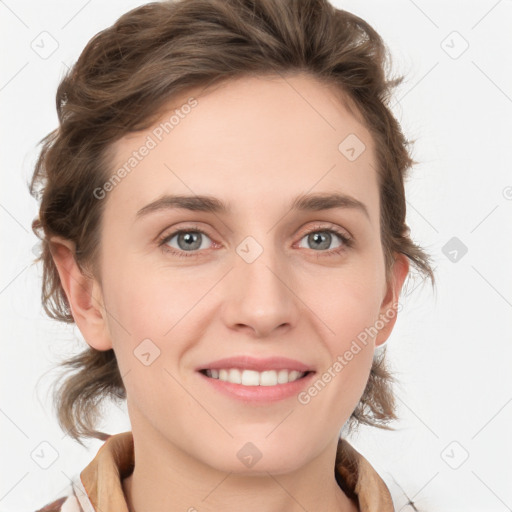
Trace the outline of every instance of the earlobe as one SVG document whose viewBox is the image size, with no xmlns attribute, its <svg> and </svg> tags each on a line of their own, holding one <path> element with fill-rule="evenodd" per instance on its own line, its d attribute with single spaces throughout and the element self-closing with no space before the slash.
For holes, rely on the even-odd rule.
<svg viewBox="0 0 512 512">
<path fill-rule="evenodd" d="M 409 260 L 405 255 L 400 253 L 396 257 L 391 273 L 390 281 L 387 285 L 386 293 L 380 309 L 378 331 L 375 341 L 376 346 L 383 345 L 389 337 L 395 324 L 398 313 L 398 302 L 401 290 L 409 271 Z"/>
<path fill-rule="evenodd" d="M 75 257 L 75 247 L 74 242 L 55 236 L 50 239 L 51 253 L 59 274 L 60 280 L 70 306 L 71 312 L 77 326 L 87 342 L 92 348 L 102 351 L 111 349 L 112 345 L 109 333 L 103 300 L 100 286 L 95 279 L 84 274 L 77 263 Z"/>
</svg>

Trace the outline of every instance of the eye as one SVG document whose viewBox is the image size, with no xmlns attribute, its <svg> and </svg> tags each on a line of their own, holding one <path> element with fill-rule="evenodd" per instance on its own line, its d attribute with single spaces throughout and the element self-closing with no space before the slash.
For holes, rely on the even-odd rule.
<svg viewBox="0 0 512 512">
<path fill-rule="evenodd" d="M 159 240 L 158 245 L 165 252 L 180 257 L 196 257 L 204 255 L 204 251 L 209 248 L 208 241 L 212 239 L 202 230 L 195 226 L 187 228 L 183 228 L 164 235 Z M 300 244 L 299 247 L 313 250 L 318 253 L 318 256 L 335 256 L 349 249 L 353 244 L 353 240 L 348 234 L 341 230 L 336 226 L 320 226 L 316 225 L 304 234 L 300 240 L 305 240 L 307 245 L 306 247 Z M 336 241 L 337 243 L 334 248 L 329 249 Z"/>
<path fill-rule="evenodd" d="M 184 228 L 165 235 L 159 240 L 158 244 L 165 252 L 169 252 L 180 257 L 197 256 L 197 251 L 208 249 L 206 239 L 211 240 L 209 236 L 203 231 L 197 228 Z"/>
<path fill-rule="evenodd" d="M 351 247 L 353 243 L 351 238 L 335 226 L 323 227 L 316 226 L 307 232 L 301 239 L 307 244 L 306 248 L 311 248 L 315 251 L 323 253 L 322 255 L 327 256 L 336 255 L 341 253 Z M 337 240 L 339 244 L 327 251 L 324 249 L 330 249 L 332 242 L 336 243 Z M 299 247 L 303 247 L 301 244 Z"/>
</svg>

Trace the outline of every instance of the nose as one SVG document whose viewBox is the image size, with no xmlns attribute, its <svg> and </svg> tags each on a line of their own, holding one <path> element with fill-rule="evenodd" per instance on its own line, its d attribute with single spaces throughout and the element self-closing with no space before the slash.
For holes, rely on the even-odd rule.
<svg viewBox="0 0 512 512">
<path fill-rule="evenodd" d="M 292 268 L 286 265 L 284 259 L 276 256 L 275 250 L 266 248 L 251 262 L 255 249 L 262 250 L 253 242 L 238 248 L 234 261 L 234 267 L 228 275 L 224 282 L 226 299 L 223 305 L 223 320 L 229 328 L 241 332 L 246 331 L 249 336 L 260 338 L 270 337 L 279 330 L 283 332 L 287 329 L 291 329 L 296 324 L 299 317 L 299 300 L 293 290 L 294 286 Z"/>
</svg>

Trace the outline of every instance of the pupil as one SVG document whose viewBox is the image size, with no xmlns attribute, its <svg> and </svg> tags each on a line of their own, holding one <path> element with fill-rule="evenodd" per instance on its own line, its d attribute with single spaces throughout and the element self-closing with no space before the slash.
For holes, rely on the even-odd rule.
<svg viewBox="0 0 512 512">
<path fill-rule="evenodd" d="M 324 240 L 324 246 L 321 248 L 327 248 L 329 245 L 329 240 L 330 234 L 329 236 L 325 236 L 328 234 L 324 234 L 316 233 L 312 235 L 312 237 L 315 243 L 320 243 L 321 246 L 322 242 L 322 237 Z"/>
<path fill-rule="evenodd" d="M 180 240 L 184 240 L 186 247 L 186 248 L 190 249 L 191 248 L 195 249 L 199 248 L 200 244 L 200 241 L 198 244 L 198 235 L 195 235 L 191 233 L 186 233 L 181 235 Z"/>
</svg>

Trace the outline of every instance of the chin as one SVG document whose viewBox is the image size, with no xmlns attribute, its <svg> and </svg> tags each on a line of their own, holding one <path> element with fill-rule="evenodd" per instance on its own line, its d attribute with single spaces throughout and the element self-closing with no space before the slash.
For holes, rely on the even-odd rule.
<svg viewBox="0 0 512 512">
<path fill-rule="evenodd" d="M 216 469 L 225 472 L 242 475 L 268 476 L 268 473 L 275 474 L 285 474 L 295 471 L 307 463 L 307 450 L 302 449 L 299 443 L 282 442 L 277 438 L 271 442 L 263 435 L 260 437 L 256 436 L 231 439 L 228 444 L 209 452 L 206 463 Z M 309 449 L 312 443 L 309 441 Z"/>
</svg>

